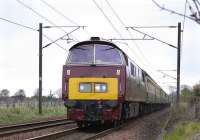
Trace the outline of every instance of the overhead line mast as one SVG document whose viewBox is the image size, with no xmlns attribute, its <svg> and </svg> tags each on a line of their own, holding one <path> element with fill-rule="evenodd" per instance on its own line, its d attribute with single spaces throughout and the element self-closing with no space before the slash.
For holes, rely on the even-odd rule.
<svg viewBox="0 0 200 140">
<path fill-rule="evenodd" d="M 169 47 L 176 48 L 177 50 L 177 96 L 176 101 L 177 105 L 179 105 L 180 97 L 180 70 L 181 56 L 180 58 L 181 54 L 181 24 L 179 21 L 177 28 L 178 26 L 178 38 L 177 47 L 171 44 L 161 40 L 145 33 L 139 30 L 134 28 L 135 27 L 125 27 L 128 29 L 130 28 L 131 29 L 142 34 L 147 36 L 151 38 L 153 38 L 158 41 L 169 46 Z"/>
<path fill-rule="evenodd" d="M 62 39 L 75 31 L 82 27 L 83 28 L 86 26 L 78 26 L 73 30 L 68 33 L 67 33 L 60 37 L 55 40 L 51 40 L 53 41 L 49 43 L 44 46 L 43 47 L 42 38 L 43 32 L 43 28 L 53 28 L 56 26 L 43 26 L 42 23 L 39 23 L 39 100 L 38 98 L 39 102 L 38 106 L 39 108 L 39 114 L 42 114 L 42 51 L 43 49 L 48 47 L 52 44 L 57 42 L 58 40 Z M 70 26 L 64 26 L 67 27 L 72 27 Z"/>
</svg>

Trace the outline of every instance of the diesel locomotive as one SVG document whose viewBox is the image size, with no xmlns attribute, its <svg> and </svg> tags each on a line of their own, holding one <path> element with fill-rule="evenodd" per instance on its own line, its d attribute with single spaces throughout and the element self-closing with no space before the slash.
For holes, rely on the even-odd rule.
<svg viewBox="0 0 200 140">
<path fill-rule="evenodd" d="M 127 54 L 115 44 L 113 42 L 101 40 L 97 37 L 92 37 L 90 40 L 77 43 L 70 48 L 66 63 L 63 67 L 62 86 L 62 92 L 64 103 L 67 108 L 67 118 L 76 121 L 79 127 L 84 127 L 90 125 L 109 122 L 110 123 L 117 124 L 124 120 L 143 114 L 152 112 L 168 106 L 169 104 L 169 97 L 155 81 L 142 69 L 133 61 L 129 58 Z"/>
</svg>

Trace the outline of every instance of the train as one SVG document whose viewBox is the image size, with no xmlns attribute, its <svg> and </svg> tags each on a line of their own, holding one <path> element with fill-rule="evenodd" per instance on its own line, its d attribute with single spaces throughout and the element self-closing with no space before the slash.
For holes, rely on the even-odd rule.
<svg viewBox="0 0 200 140">
<path fill-rule="evenodd" d="M 70 48 L 66 63 L 63 67 L 62 80 L 62 97 L 64 101 L 64 104 L 67 108 L 67 118 L 76 122 L 80 128 L 98 124 L 110 123 L 115 125 L 119 124 L 125 120 L 162 109 L 170 105 L 169 97 L 166 93 L 147 72 L 142 69 L 117 45 L 111 41 L 102 40 L 98 37 L 91 37 L 90 40 L 82 41 L 77 43 Z"/>
</svg>

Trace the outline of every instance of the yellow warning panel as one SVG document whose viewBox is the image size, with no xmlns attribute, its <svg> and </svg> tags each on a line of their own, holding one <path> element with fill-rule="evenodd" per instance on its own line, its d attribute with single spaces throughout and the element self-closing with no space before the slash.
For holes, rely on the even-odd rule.
<svg viewBox="0 0 200 140">
<path fill-rule="evenodd" d="M 118 98 L 118 79 L 116 78 L 101 78 L 97 77 L 89 78 L 83 77 L 85 78 L 70 78 L 69 81 L 69 94 L 68 98 L 72 100 L 106 100 L 117 100 Z M 105 83 L 107 85 L 107 89 L 106 92 L 95 92 L 95 83 Z M 92 88 L 91 92 L 80 92 L 80 87 L 79 87 L 81 83 L 90 83 L 92 87 Z"/>
</svg>

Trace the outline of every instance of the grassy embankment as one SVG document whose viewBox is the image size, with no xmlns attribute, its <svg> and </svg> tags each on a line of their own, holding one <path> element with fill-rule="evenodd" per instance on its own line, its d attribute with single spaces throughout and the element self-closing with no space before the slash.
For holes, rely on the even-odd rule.
<svg viewBox="0 0 200 140">
<path fill-rule="evenodd" d="M 185 121 L 187 122 L 182 122 L 176 126 L 173 132 L 169 133 L 164 136 L 163 140 L 192 140 L 192 138 L 195 134 L 200 133 L 200 122 L 190 121 Z"/>
<path fill-rule="evenodd" d="M 39 115 L 38 112 L 38 108 L 19 107 L 13 108 L 9 107 L 9 108 L 4 107 L 0 107 L 0 125 L 5 124 L 9 124 L 18 123 L 27 122 L 33 120 L 37 120 L 39 119 L 52 117 L 57 116 L 62 116 L 66 114 L 66 108 L 63 106 L 56 106 L 54 107 L 43 107 L 43 111 L 42 115 Z"/>
<path fill-rule="evenodd" d="M 170 120 L 165 128 L 166 131 L 167 129 L 167 134 L 166 132 L 162 140 L 192 140 L 193 138 L 196 134 L 200 134 L 200 121 L 197 121 L 194 116 L 195 116 L 195 111 L 193 107 L 195 106 L 192 106 L 188 103 L 182 103 L 177 107 L 175 106 L 171 108 Z"/>
</svg>

